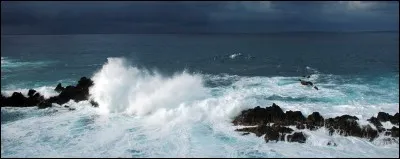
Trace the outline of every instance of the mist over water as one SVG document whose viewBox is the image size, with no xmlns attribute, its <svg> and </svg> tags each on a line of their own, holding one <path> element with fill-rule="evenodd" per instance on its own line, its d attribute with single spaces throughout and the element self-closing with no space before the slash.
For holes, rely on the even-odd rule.
<svg viewBox="0 0 400 159">
<path fill-rule="evenodd" d="M 258 54 L 260 49 L 252 51 L 225 51 L 219 54 L 211 54 L 212 50 L 201 50 L 206 53 L 195 56 L 178 53 L 179 49 L 173 54 L 169 54 L 172 58 L 153 52 L 144 45 L 134 50 L 142 50 L 143 54 L 138 55 L 132 60 L 133 54 L 117 55 L 102 53 L 70 54 L 76 61 L 70 62 L 69 57 L 55 58 L 45 49 L 41 51 L 42 60 L 26 57 L 22 60 L 8 53 L 11 51 L 18 51 L 18 48 L 6 48 L 4 56 L 2 51 L 2 94 L 9 95 L 16 90 L 26 94 L 29 89 L 33 88 L 47 97 L 58 94 L 53 90 L 59 81 L 64 85 L 75 84 L 81 76 L 91 77 L 95 84 L 90 89 L 90 98 L 98 102 L 100 107 L 94 108 L 86 101 L 76 103 L 71 101 L 61 106 L 56 104 L 51 108 L 46 109 L 28 108 L 1 108 L 1 156 L 6 157 L 368 157 L 399 157 L 399 142 L 385 143 L 383 135 L 372 142 L 365 139 L 335 135 L 329 136 L 327 130 L 305 131 L 307 138 L 306 143 L 273 142 L 265 143 L 262 137 L 257 137 L 253 134 L 242 136 L 230 122 L 243 110 L 257 106 L 266 107 L 275 103 L 285 110 L 299 110 L 306 116 L 317 110 L 325 118 L 348 114 L 358 116 L 360 124 L 368 124 L 366 120 L 382 111 L 392 114 L 399 112 L 399 93 L 398 73 L 380 63 L 372 63 L 376 68 L 369 73 L 358 73 L 359 67 L 370 67 L 355 61 L 350 69 L 354 69 L 352 74 L 342 70 L 327 72 L 328 67 L 302 61 L 309 64 L 291 66 L 291 60 L 281 62 L 279 67 L 270 54 Z M 307 74 L 311 74 L 310 79 L 320 90 L 300 85 L 298 79 Z M 205 48 L 212 48 L 213 45 L 191 39 L 180 39 L 183 46 L 196 43 Z M 17 65 L 17 61 L 31 62 L 58 61 L 53 63 L 40 64 L 42 67 L 32 68 L 25 65 Z M 172 39 L 166 41 L 165 53 L 170 52 L 175 44 Z M 178 61 L 182 63 L 191 63 L 177 70 Z M 335 147 L 327 146 L 328 141 L 333 141 L 339 145 Z M 31 70 L 45 70 L 39 78 L 37 73 Z M 64 105 L 77 109 L 70 112 Z M 3 71 L 3 66 L 11 66 L 8 71 Z M 120 43 L 115 43 L 121 47 L 130 48 Z M 152 62 L 156 67 L 146 67 Z M 32 45 L 40 45 L 35 41 L 31 41 Z M 242 44 L 242 50 L 250 46 Z M 390 123 L 384 123 L 385 127 L 391 127 Z M 120 47 L 113 46 L 116 53 Z M 280 69 L 281 73 L 270 73 Z M 175 57 L 175 63 L 168 61 Z M 265 47 L 264 51 L 274 52 Z M 142 43 L 150 42 L 143 38 Z M 215 42 L 224 47 L 217 39 Z M 104 45 L 95 45 L 103 49 Z M 260 60 L 268 58 L 269 62 Z M 327 60 L 320 57 L 319 61 Z M 267 77 L 265 72 L 272 74 Z M 379 57 L 381 61 L 387 58 Z M 260 39 L 254 38 L 255 43 Z M 157 51 L 159 47 L 152 48 Z"/>
</svg>

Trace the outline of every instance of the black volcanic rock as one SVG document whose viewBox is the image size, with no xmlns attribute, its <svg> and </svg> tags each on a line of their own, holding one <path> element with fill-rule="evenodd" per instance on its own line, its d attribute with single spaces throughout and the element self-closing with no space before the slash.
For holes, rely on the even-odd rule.
<svg viewBox="0 0 400 159">
<path fill-rule="evenodd" d="M 293 130 L 287 126 L 294 126 L 301 131 L 304 129 L 308 129 L 312 131 L 324 127 L 328 130 L 330 136 L 335 133 L 346 136 L 353 136 L 362 138 L 366 138 L 372 141 L 378 137 L 380 132 L 387 131 L 384 133 L 386 136 L 399 137 L 398 127 L 394 127 L 386 131 L 382 126 L 380 121 L 389 121 L 393 123 L 397 123 L 399 114 L 397 112 L 393 117 L 384 112 L 378 113 L 378 118 L 372 117 L 367 120 L 378 128 L 376 130 L 369 125 L 359 125 L 357 120 L 359 120 L 356 116 L 346 115 L 339 116 L 332 118 L 324 119 L 318 112 L 314 112 L 305 119 L 301 112 L 297 111 L 287 111 L 284 115 L 281 108 L 274 103 L 272 107 L 261 108 L 260 105 L 253 109 L 245 110 L 233 120 L 233 125 L 252 125 L 257 124 L 260 126 L 249 128 L 238 129 L 235 131 L 242 131 L 250 133 L 254 133 L 258 136 L 261 136 L 265 134 L 264 139 L 266 142 L 273 141 L 281 141 L 285 140 L 285 135 L 289 142 L 295 142 L 304 143 L 307 137 L 305 136 L 303 132 L 298 132 L 290 134 Z M 336 143 L 328 143 L 328 145 L 336 146 Z M 271 127 L 269 123 L 274 123 Z"/>
<path fill-rule="evenodd" d="M 15 92 L 9 97 L 1 96 L 1 106 L 21 107 L 34 106 L 38 106 L 39 109 L 51 107 L 53 102 L 61 105 L 73 99 L 76 103 L 84 100 L 88 100 L 89 94 L 89 87 L 94 84 L 92 80 L 83 76 L 78 82 L 77 86 L 68 86 L 65 88 L 63 88 L 60 82 L 54 90 L 60 93 L 58 96 L 54 96 L 46 99 L 36 91 L 32 89 L 29 90 L 28 95 L 28 99 L 19 92 Z M 98 103 L 94 101 L 89 102 L 94 106 L 97 107 Z"/>
<path fill-rule="evenodd" d="M 20 92 L 14 92 L 7 100 L 6 98 L 4 105 L 9 106 L 13 106 L 26 107 L 27 105 L 27 98 Z"/>
<path fill-rule="evenodd" d="M 391 117 L 388 113 L 383 112 L 379 112 L 377 118 L 379 121 L 384 122 L 389 121 Z"/>
<path fill-rule="evenodd" d="M 85 101 L 83 100 L 88 100 L 89 94 L 89 87 L 93 85 L 93 81 L 92 80 L 85 77 L 83 77 L 77 82 L 79 83 L 75 86 L 68 86 L 62 89 L 62 88 L 61 84 L 60 84 L 56 86 L 60 89 L 57 90 L 62 90 L 60 94 L 57 96 L 52 97 L 47 100 L 44 104 L 47 105 L 49 105 L 45 103 L 56 103 L 61 105 L 66 103 L 71 100 L 73 100 L 76 102 Z M 92 105 L 94 104 L 91 101 Z"/>
<path fill-rule="evenodd" d="M 354 116 L 344 115 L 343 116 L 332 118 L 326 119 L 325 122 L 325 127 L 329 128 L 331 127 L 335 129 L 339 129 L 339 126 L 342 131 L 340 131 L 341 136 L 342 134 L 346 136 L 346 135 L 351 132 L 348 130 L 352 129 L 356 130 L 358 126 L 358 124 L 356 120 L 358 120 L 358 118 Z"/>
<path fill-rule="evenodd" d="M 1 106 L 3 106 L 4 101 L 5 103 L 6 97 L 1 93 L 0 99 L 0 103 L 2 103 Z"/>
<path fill-rule="evenodd" d="M 306 122 L 307 124 L 307 128 L 311 130 L 314 130 L 320 127 L 324 126 L 324 118 L 318 113 L 320 112 L 313 112 L 312 114 L 308 116 Z"/>
<path fill-rule="evenodd" d="M 299 111 L 286 111 L 286 117 L 285 122 L 286 120 L 285 124 L 288 125 L 295 125 L 299 123 L 303 123 L 306 120 L 302 113 Z"/>
<path fill-rule="evenodd" d="M 273 103 L 272 107 L 260 108 L 258 105 L 256 108 L 243 111 L 242 111 L 240 115 L 236 117 L 233 121 L 234 125 L 247 125 L 245 126 L 253 125 L 257 125 L 267 123 L 274 123 L 279 122 L 277 123 L 283 122 L 284 118 L 285 120 L 285 115 L 280 107 Z"/>
<path fill-rule="evenodd" d="M 236 131 L 250 132 L 256 134 L 257 137 L 259 137 L 263 135 L 267 132 L 268 127 L 265 125 L 259 125 L 256 127 L 244 128 L 240 129 L 236 129 Z"/>
<path fill-rule="evenodd" d="M 399 125 L 399 113 L 396 113 L 395 115 L 390 118 L 390 121 L 392 124 Z"/>
<path fill-rule="evenodd" d="M 293 130 L 289 128 L 280 126 L 281 125 L 275 125 L 268 127 L 268 128 L 266 132 L 266 136 L 265 134 L 264 139 L 266 142 L 273 141 L 284 141 L 285 138 L 283 137 L 289 133 L 293 132 Z"/>
<path fill-rule="evenodd" d="M 305 129 L 306 128 L 304 124 L 297 124 L 296 127 L 298 129 Z"/>
<path fill-rule="evenodd" d="M 36 93 L 36 90 L 30 89 L 28 92 L 28 96 L 31 97 Z"/>
<path fill-rule="evenodd" d="M 90 104 L 94 107 L 98 107 L 100 105 L 98 103 L 92 100 L 90 100 Z"/>
<path fill-rule="evenodd" d="M 344 115 L 343 116 L 332 118 L 325 120 L 325 127 L 329 129 L 331 136 L 336 130 L 340 135 L 349 136 L 353 136 L 360 137 L 369 138 L 371 141 L 377 137 L 378 133 L 377 131 L 373 129 L 368 125 L 361 127 L 360 126 L 357 122 L 358 118 L 354 116 Z"/>
<path fill-rule="evenodd" d="M 392 137 L 399 137 L 399 128 L 397 128 L 393 126 L 391 130 Z"/>
<path fill-rule="evenodd" d="M 288 135 L 287 138 L 289 142 L 295 142 L 304 143 L 306 142 L 306 138 L 304 134 L 301 132 L 296 132 L 292 135 Z"/>
<path fill-rule="evenodd" d="M 385 122 L 390 121 L 392 124 L 399 125 L 399 113 L 397 113 L 393 116 L 387 113 L 383 112 L 379 112 L 377 118 L 380 122 Z"/>
<path fill-rule="evenodd" d="M 379 133 L 383 131 L 385 131 L 385 128 L 384 130 L 383 126 L 377 118 L 373 117 L 372 117 L 369 119 L 366 120 L 368 121 L 374 125 L 377 129 Z"/>
<path fill-rule="evenodd" d="M 63 91 L 63 90 L 66 88 L 62 87 L 61 83 L 60 83 L 56 86 L 55 91 L 59 93 Z"/>
<path fill-rule="evenodd" d="M 284 141 L 285 134 L 286 135 L 294 131 L 290 128 L 285 127 L 278 124 L 275 124 L 271 126 L 263 125 L 258 125 L 257 127 L 253 127 L 238 129 L 234 130 L 237 131 L 249 133 L 253 133 L 258 137 L 260 137 L 265 134 L 264 139 L 266 142 L 273 141 Z"/>
</svg>

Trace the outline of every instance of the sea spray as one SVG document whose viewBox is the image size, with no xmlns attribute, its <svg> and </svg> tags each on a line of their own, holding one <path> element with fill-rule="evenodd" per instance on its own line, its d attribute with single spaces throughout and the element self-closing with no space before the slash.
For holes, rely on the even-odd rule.
<svg viewBox="0 0 400 159">
<path fill-rule="evenodd" d="M 125 59 L 121 58 L 108 58 L 107 62 L 92 78 L 95 84 L 90 89 L 91 97 L 98 102 L 101 110 L 106 113 L 120 112 L 124 112 L 132 114 L 143 115 L 150 113 L 161 108 L 175 108 L 182 104 L 196 100 L 206 96 L 208 94 L 206 89 L 203 86 L 203 81 L 201 76 L 188 74 L 187 72 L 178 73 L 170 77 L 164 77 L 155 71 L 151 72 L 147 70 L 134 67 L 128 65 Z"/>
</svg>

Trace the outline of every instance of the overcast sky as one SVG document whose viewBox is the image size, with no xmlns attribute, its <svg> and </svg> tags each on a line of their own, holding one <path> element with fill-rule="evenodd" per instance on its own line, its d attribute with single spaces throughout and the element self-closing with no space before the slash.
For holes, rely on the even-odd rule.
<svg viewBox="0 0 400 159">
<path fill-rule="evenodd" d="M 399 5 L 397 1 L 380 2 L 364 1 L 325 2 L 321 1 L 309 2 L 268 1 L 242 2 L 237 1 L 205 2 L 197 1 L 181 2 L 177 1 L 167 2 L 163 1 L 157 2 L 144 2 L 126 1 L 114 2 L 110 1 L 96 2 L 71 1 L 37 2 L 23 1 L 25 2 L 1 1 L 1 34 L 77 34 L 110 33 L 118 34 L 125 33 L 255 33 L 299 31 L 398 31 L 399 23 Z"/>
</svg>

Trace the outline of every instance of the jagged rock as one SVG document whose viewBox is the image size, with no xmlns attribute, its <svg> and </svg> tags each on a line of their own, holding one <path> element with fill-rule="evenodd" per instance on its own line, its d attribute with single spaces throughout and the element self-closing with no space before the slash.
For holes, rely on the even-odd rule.
<svg viewBox="0 0 400 159">
<path fill-rule="evenodd" d="M 59 93 L 63 91 L 63 90 L 66 88 L 62 87 L 61 83 L 60 83 L 56 86 L 55 91 Z"/>
<path fill-rule="evenodd" d="M 98 107 L 100 105 L 98 103 L 92 100 L 90 100 L 90 104 L 94 107 Z"/>
<path fill-rule="evenodd" d="M 266 135 L 264 136 L 264 140 L 268 143 L 269 141 L 273 141 L 273 140 L 277 142 L 278 140 L 279 142 L 279 134 L 278 132 L 271 129 L 267 129 Z"/>
<path fill-rule="evenodd" d="M 378 132 L 381 132 L 385 130 L 382 126 L 383 126 L 377 118 L 373 117 L 372 117 L 369 119 L 366 120 L 368 121 L 374 125 L 378 130 Z"/>
<path fill-rule="evenodd" d="M 390 120 L 391 116 L 387 113 L 383 112 L 379 112 L 377 116 L 377 119 L 382 122 L 385 122 Z"/>
<path fill-rule="evenodd" d="M 305 121 L 305 117 L 303 115 L 300 111 L 286 111 L 286 120 L 285 124 L 288 125 L 295 125 L 299 123 L 303 123 Z"/>
<path fill-rule="evenodd" d="M 264 139 L 266 142 L 273 141 L 282 141 L 286 140 L 284 138 L 286 134 L 293 132 L 293 130 L 289 128 L 280 126 L 281 125 L 274 125 L 272 126 L 267 128 L 266 135 L 265 133 Z"/>
<path fill-rule="evenodd" d="M 46 99 L 35 90 L 31 89 L 28 92 L 28 99 L 19 92 L 14 92 L 10 97 L 6 97 L 1 93 L 1 106 L 23 107 L 34 106 L 38 106 L 39 109 L 47 108 L 52 106 L 52 103 L 56 103 L 60 105 L 64 104 L 73 99 L 76 103 L 84 100 L 88 100 L 89 94 L 89 88 L 94 84 L 92 80 L 83 76 L 78 82 L 77 86 L 67 86 L 66 88 L 62 87 L 60 82 L 54 90 L 60 93 L 58 96 L 54 96 Z M 98 107 L 98 103 L 91 100 L 90 102 L 93 107 Z"/>
<path fill-rule="evenodd" d="M 293 130 L 289 128 L 282 126 L 278 124 L 275 124 L 271 126 L 263 125 L 258 125 L 257 127 L 253 127 L 238 129 L 234 130 L 237 131 L 249 133 L 253 133 L 258 137 L 260 137 L 265 134 L 265 136 L 264 138 L 266 142 L 268 142 L 272 140 L 279 141 L 284 141 L 284 137 L 285 135 L 290 133 L 294 131 Z"/>
<path fill-rule="evenodd" d="M 361 134 L 357 137 L 361 137 L 370 139 L 370 141 L 373 141 L 377 136 L 378 138 L 378 131 L 373 129 L 370 125 L 364 125 L 366 126 L 362 126 Z M 356 134 L 352 136 L 357 136 L 357 134 Z"/>
<path fill-rule="evenodd" d="M 392 137 L 399 137 L 399 128 L 397 128 L 393 126 L 391 130 Z"/>
<path fill-rule="evenodd" d="M 236 117 L 233 121 L 234 125 L 248 125 L 246 126 L 252 125 L 256 125 L 268 123 L 280 123 L 284 121 L 285 117 L 285 115 L 280 107 L 273 103 L 272 107 L 261 108 L 258 105 L 256 108 L 243 111 L 242 111 L 240 115 Z"/>
<path fill-rule="evenodd" d="M 75 110 L 77 109 L 75 108 L 69 108 L 70 111 Z"/>
<path fill-rule="evenodd" d="M 395 115 L 391 117 L 390 121 L 392 124 L 399 125 L 399 113 L 396 113 Z"/>
<path fill-rule="evenodd" d="M 297 111 L 288 111 L 284 115 L 281 108 L 274 103 L 272 107 L 266 107 L 265 109 L 258 106 L 256 108 L 245 110 L 233 120 L 234 125 L 252 125 L 257 123 L 261 124 L 257 127 L 240 129 L 236 131 L 244 131 L 254 133 L 258 136 L 265 134 L 264 138 L 266 142 L 273 141 L 273 140 L 278 141 L 284 140 L 285 136 L 292 139 L 289 141 L 294 141 L 302 143 L 305 142 L 305 137 L 303 133 L 293 134 L 289 136 L 288 133 L 292 132 L 293 130 L 285 126 L 296 125 L 297 129 L 305 129 L 315 130 L 323 126 L 328 129 L 329 135 L 333 135 L 335 133 L 346 136 L 353 136 L 362 138 L 366 138 L 372 141 L 377 138 L 380 132 L 385 131 L 385 130 L 379 120 L 395 122 L 398 121 L 398 112 L 393 117 L 383 112 L 378 113 L 378 118 L 372 117 L 367 120 L 376 126 L 378 130 L 373 129 L 370 125 L 359 125 L 357 120 L 359 120 L 356 116 L 344 115 L 333 118 L 324 119 L 318 112 L 314 112 L 305 119 L 301 112 Z M 398 128 L 394 127 L 384 134 L 394 137 L 398 137 L 399 135 Z M 267 123 L 274 123 L 274 126 L 268 126 Z M 330 144 L 337 145 L 332 143 Z"/>
<path fill-rule="evenodd" d="M 338 129 L 340 128 L 339 133 L 341 135 L 346 135 L 344 136 L 350 135 L 355 132 L 360 132 L 361 129 L 360 129 L 356 120 L 358 120 L 358 118 L 354 116 L 344 115 L 343 116 L 332 118 L 326 119 L 325 122 L 325 127 L 329 128 Z"/>
<path fill-rule="evenodd" d="M 388 113 L 383 112 L 379 112 L 377 118 L 380 122 L 383 122 L 390 121 L 392 124 L 399 125 L 399 113 L 397 113 L 393 116 L 388 114 Z"/>
<path fill-rule="evenodd" d="M 15 92 L 10 96 L 12 97 L 8 98 L 8 102 L 6 102 L 8 105 L 13 106 L 19 106 L 23 107 L 27 105 L 26 102 L 26 97 L 24 96 L 23 95 L 21 92 Z"/>
<path fill-rule="evenodd" d="M 36 90 L 30 89 L 28 92 L 28 96 L 31 97 L 36 93 Z"/>
<path fill-rule="evenodd" d="M 89 87 L 93 85 L 93 81 L 92 80 L 85 77 L 83 77 L 77 82 L 79 83 L 75 86 L 68 86 L 64 88 L 59 84 L 56 86 L 60 89 L 55 88 L 58 90 L 62 90 L 60 94 L 58 96 L 54 96 L 48 99 L 47 102 L 50 103 L 56 103 L 61 105 L 66 103 L 71 100 L 75 100 L 73 101 L 78 102 L 85 100 L 88 100 L 89 92 Z"/>
<path fill-rule="evenodd" d="M 297 124 L 296 127 L 298 129 L 305 129 L 306 127 L 305 128 L 304 124 Z"/>
<path fill-rule="evenodd" d="M 332 135 L 334 131 L 333 129 L 337 130 L 340 135 L 348 136 L 352 136 L 369 138 L 371 141 L 377 137 L 378 133 L 377 131 L 373 129 L 368 125 L 361 127 L 359 125 L 356 120 L 358 120 L 358 118 L 354 116 L 345 115 L 338 117 L 333 118 L 335 119 L 330 118 L 326 120 L 325 121 L 325 127 L 329 128 L 330 135 Z"/>
<path fill-rule="evenodd" d="M 259 125 L 256 127 L 244 128 L 240 129 L 236 129 L 236 131 L 242 131 L 255 133 L 257 137 L 259 137 L 266 133 L 267 129 L 268 129 L 266 125 Z"/>
<path fill-rule="evenodd" d="M 296 132 L 292 135 L 288 135 L 287 138 L 289 142 L 294 142 L 305 143 L 306 139 L 306 138 L 302 132 Z"/>
<path fill-rule="evenodd" d="M 40 109 L 44 109 L 50 107 L 52 107 L 52 103 L 51 103 L 46 100 L 38 104 L 38 108 Z"/>
<path fill-rule="evenodd" d="M 36 95 L 31 95 L 35 92 L 34 90 L 30 90 L 29 93 L 29 98 L 27 98 L 20 92 L 14 92 L 10 97 L 6 97 L 2 95 L 1 100 L 1 106 L 22 107 L 36 106 L 36 105 L 45 98 L 38 93 L 34 94 Z"/>
<path fill-rule="evenodd" d="M 324 124 L 324 118 L 318 113 L 320 112 L 313 112 L 312 114 L 308 116 L 306 121 L 307 125 L 306 124 L 307 129 L 314 130 L 318 128 L 323 126 Z"/>
<path fill-rule="evenodd" d="M 6 98 L 1 92 L 0 103 L 2 103 L 1 105 L 2 107 L 4 102 Z"/>
</svg>

